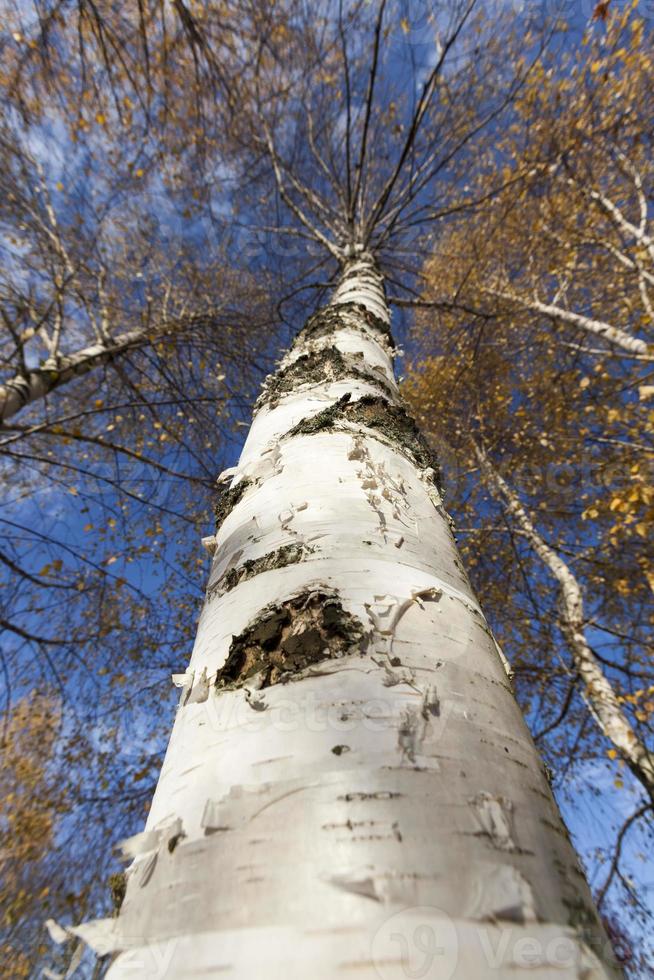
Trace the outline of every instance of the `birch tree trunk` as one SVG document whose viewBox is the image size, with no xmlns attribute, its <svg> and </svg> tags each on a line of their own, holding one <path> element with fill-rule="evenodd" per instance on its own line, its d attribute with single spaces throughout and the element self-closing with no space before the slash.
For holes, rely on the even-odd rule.
<svg viewBox="0 0 654 980">
<path fill-rule="evenodd" d="M 331 303 L 311 318 L 263 392 L 230 488 L 219 503 L 217 539 L 207 595 L 188 672 L 174 679 L 183 688 L 180 705 L 145 831 L 121 845 L 130 865 L 120 915 L 71 930 L 102 952 L 118 952 L 108 976 L 273 978 L 394 978 L 597 978 L 617 975 L 583 875 L 554 801 L 543 766 L 512 693 L 504 661 L 469 585 L 441 499 L 435 462 L 398 396 L 383 283 L 371 256 L 364 252 L 347 261 Z"/>
</svg>

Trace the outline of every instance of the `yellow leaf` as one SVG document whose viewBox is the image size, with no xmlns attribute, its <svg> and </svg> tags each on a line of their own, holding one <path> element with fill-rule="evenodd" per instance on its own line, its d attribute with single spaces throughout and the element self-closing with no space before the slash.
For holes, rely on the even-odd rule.
<svg viewBox="0 0 654 980">
<path fill-rule="evenodd" d="M 98 112 L 95 118 L 97 123 L 101 125 L 103 125 L 106 121 L 106 117 L 102 112 Z"/>
<path fill-rule="evenodd" d="M 410 30 L 410 26 L 409 22 L 406 18 L 402 18 L 400 22 L 400 26 L 404 34 L 408 34 Z"/>
<path fill-rule="evenodd" d="M 616 759 L 618 754 L 616 750 L 614 749 L 611 749 L 607 750 L 607 756 L 611 759 Z"/>
</svg>

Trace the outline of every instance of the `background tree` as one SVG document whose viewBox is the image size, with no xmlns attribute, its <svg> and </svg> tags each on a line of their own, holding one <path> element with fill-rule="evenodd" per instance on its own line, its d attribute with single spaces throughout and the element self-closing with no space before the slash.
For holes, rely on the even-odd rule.
<svg viewBox="0 0 654 980">
<path fill-rule="evenodd" d="M 49 768 L 55 748 L 58 716 L 56 693 L 32 692 L 30 698 L 19 701 L 5 719 L 2 745 L 4 761 L 0 777 L 2 794 L 0 861 L 2 875 L 3 943 L 0 949 L 0 962 L 6 976 L 27 977 L 30 972 L 29 956 L 13 943 L 13 931 L 21 920 L 40 918 L 47 909 L 51 889 L 61 884 L 53 878 L 52 869 L 47 867 L 49 855 L 54 849 L 53 832 L 57 818 L 62 813 L 62 794 Z M 43 933 L 41 927 L 32 939 L 42 956 L 46 950 Z M 75 903 L 75 911 L 83 909 L 83 905 Z"/>
<path fill-rule="evenodd" d="M 29 802 L 9 794 L 6 820 L 32 828 L 26 813 L 50 820 L 38 860 L 28 861 L 14 834 L 3 847 L 17 845 L 6 878 L 7 916 L 1 928 L 14 971 L 35 972 L 51 955 L 43 920 L 83 916 L 89 907 L 112 907 L 107 878 L 115 868 L 110 848 L 98 861 L 98 842 L 141 821 L 161 757 L 157 731 L 166 732 L 165 712 L 150 711 L 152 697 L 173 709 L 168 684 L 162 694 L 158 681 L 178 669 L 190 641 L 206 558 L 199 542 L 214 492 L 215 475 L 239 437 L 238 423 L 251 398 L 252 385 L 270 359 L 270 339 L 264 332 L 274 316 L 275 289 L 271 273 L 235 266 L 234 233 L 205 213 L 200 180 L 181 179 L 192 138 L 188 113 L 164 120 L 148 107 L 147 86 L 130 72 L 114 71 L 121 58 L 97 56 L 106 34 L 81 7 L 81 34 L 76 34 L 67 9 L 59 6 L 4 11 L 1 138 L 0 275 L 0 453 L 4 489 L 0 536 L 2 705 L 8 720 L 29 712 L 35 687 L 55 692 L 61 722 L 52 732 L 53 753 L 43 758 L 58 796 L 43 792 Z M 9 737 L 4 751 L 13 759 L 23 742 Z M 222 204 L 227 209 L 231 190 L 224 181 Z M 50 879 L 47 902 L 40 894 Z"/>
</svg>

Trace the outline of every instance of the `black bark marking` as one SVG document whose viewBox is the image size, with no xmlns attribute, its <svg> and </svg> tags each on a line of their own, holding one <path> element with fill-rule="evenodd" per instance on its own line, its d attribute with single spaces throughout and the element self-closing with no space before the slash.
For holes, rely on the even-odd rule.
<svg viewBox="0 0 654 980">
<path fill-rule="evenodd" d="M 382 790 L 374 792 L 350 792 L 336 798 L 346 802 L 351 802 L 355 801 L 360 802 L 376 800 L 388 800 L 400 798 L 403 794 L 394 791 Z"/>
<path fill-rule="evenodd" d="M 167 843 L 168 852 L 172 854 L 176 848 L 179 842 L 187 835 L 182 831 L 172 836 Z"/>
<path fill-rule="evenodd" d="M 218 581 L 209 590 L 207 594 L 207 600 L 211 599 L 217 594 L 223 594 L 230 591 L 242 582 L 250 579 L 263 572 L 301 562 L 314 552 L 315 548 L 301 544 L 293 543 L 266 554 L 256 559 L 247 560 L 240 565 L 227 570 Z"/>
<path fill-rule="evenodd" d="M 267 379 L 265 387 L 256 404 L 256 408 L 266 404 L 273 409 L 285 394 L 293 392 L 303 385 L 318 384 L 348 379 L 358 380 L 378 387 L 387 394 L 393 395 L 394 391 L 389 381 L 383 375 L 376 373 L 374 369 L 366 368 L 363 353 L 344 354 L 336 348 L 328 348 L 300 355 L 297 359 L 281 371 Z"/>
<path fill-rule="evenodd" d="M 381 319 L 373 314 L 364 305 L 348 302 L 322 308 L 310 317 L 296 339 L 294 346 L 302 343 L 308 339 L 314 339 L 331 334 L 339 328 L 352 329 L 352 317 L 362 320 L 366 327 L 370 328 L 378 335 L 376 339 L 385 346 L 394 348 L 394 343 L 389 326 Z"/>
<path fill-rule="evenodd" d="M 351 395 L 347 392 L 337 401 L 323 410 L 308 418 L 304 419 L 291 429 L 289 433 L 290 436 L 305 434 L 314 434 L 321 431 L 333 429 L 344 416 L 344 407 L 351 401 Z"/>
<path fill-rule="evenodd" d="M 109 877 L 108 882 L 115 914 L 117 915 L 122 905 L 126 893 L 127 877 L 125 873 L 121 871 L 113 874 Z"/>
<path fill-rule="evenodd" d="M 367 395 L 355 401 L 351 401 L 351 394 L 347 393 L 336 402 L 317 414 L 301 421 L 289 431 L 288 435 L 314 434 L 318 432 L 338 428 L 339 423 L 352 423 L 361 425 L 375 434 L 379 434 L 396 446 L 405 454 L 409 455 L 422 470 L 433 469 L 435 485 L 440 489 L 440 472 L 438 458 L 421 433 L 412 417 L 400 406 L 391 404 L 386 398 L 371 395 Z"/>
<path fill-rule="evenodd" d="M 242 478 L 236 486 L 220 493 L 214 506 L 214 511 L 216 523 L 216 533 L 227 517 L 242 499 L 248 489 L 254 485 L 252 480 Z"/>
<path fill-rule="evenodd" d="M 240 634 L 233 638 L 225 665 L 217 674 L 216 685 L 219 689 L 242 687 L 248 679 L 258 675 L 259 688 L 287 682 L 312 664 L 345 656 L 357 648 L 362 653 L 367 633 L 360 622 L 344 609 L 337 596 L 320 590 L 299 595 L 283 603 L 270 605 Z"/>
</svg>

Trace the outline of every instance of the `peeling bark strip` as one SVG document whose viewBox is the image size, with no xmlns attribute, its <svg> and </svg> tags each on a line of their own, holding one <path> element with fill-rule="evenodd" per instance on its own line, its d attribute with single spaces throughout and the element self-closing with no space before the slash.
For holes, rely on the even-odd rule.
<svg viewBox="0 0 654 980">
<path fill-rule="evenodd" d="M 165 980 L 228 976 L 234 980 L 337 980 L 343 978 L 406 980 L 407 959 L 401 956 L 402 939 L 415 952 L 415 935 L 432 935 L 446 958 L 426 963 L 430 977 L 451 962 L 450 980 L 518 980 L 514 951 L 539 949 L 541 958 L 527 970 L 534 980 L 581 977 L 603 980 L 619 973 L 603 962 L 608 947 L 532 740 L 506 681 L 505 667 L 465 574 L 439 493 L 432 481 L 433 456 L 412 420 L 393 398 L 369 392 L 359 375 L 363 365 L 396 391 L 382 278 L 371 256 L 360 252 L 346 264 L 330 305 L 312 318 L 269 386 L 232 475 L 234 482 L 218 504 L 213 576 L 188 669 L 172 678 L 181 689 L 180 705 L 144 833 L 128 843 L 127 887 L 118 917 L 84 925 L 77 933 L 105 953 L 119 952 L 108 973 L 110 980 L 127 980 L 137 963 L 151 963 L 151 949 L 166 951 Z M 567 944 L 571 963 L 561 970 L 561 941 Z M 491 971 L 488 944 L 502 953 Z"/>
<path fill-rule="evenodd" d="M 243 686 L 246 681 L 255 681 L 258 689 L 279 683 L 285 683 L 307 668 L 322 661 L 346 656 L 350 652 L 363 652 L 365 632 L 361 623 L 344 610 L 338 598 L 325 592 L 318 591 L 299 596 L 282 604 L 267 607 L 243 633 L 233 638 L 224 667 L 219 672 L 215 682 L 218 688 Z"/>
</svg>

